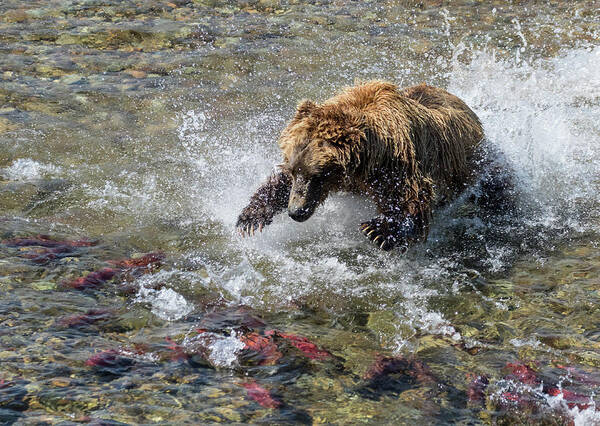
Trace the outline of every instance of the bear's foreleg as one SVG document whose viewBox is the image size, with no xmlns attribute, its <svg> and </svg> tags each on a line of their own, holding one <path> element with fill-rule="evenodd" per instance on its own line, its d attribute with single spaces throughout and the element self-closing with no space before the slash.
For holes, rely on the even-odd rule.
<svg viewBox="0 0 600 426">
<path fill-rule="evenodd" d="M 415 185 L 404 184 L 400 192 L 382 190 L 378 194 L 385 194 L 375 198 L 381 214 L 370 220 L 360 224 L 361 231 L 380 248 L 387 251 L 395 247 L 400 247 L 403 253 L 413 242 L 423 241 L 427 238 L 431 213 L 431 205 L 433 198 L 433 187 L 430 179 L 422 179 Z"/>
<path fill-rule="evenodd" d="M 287 173 L 280 172 L 270 176 L 268 180 L 262 185 L 258 189 L 251 198 L 249 204 L 243 209 L 238 218 L 236 225 L 237 231 L 243 236 L 250 235 L 254 235 L 255 231 L 261 231 L 264 227 L 272 222 L 274 216 L 282 211 L 287 207 L 292 183 L 291 179 Z"/>
</svg>

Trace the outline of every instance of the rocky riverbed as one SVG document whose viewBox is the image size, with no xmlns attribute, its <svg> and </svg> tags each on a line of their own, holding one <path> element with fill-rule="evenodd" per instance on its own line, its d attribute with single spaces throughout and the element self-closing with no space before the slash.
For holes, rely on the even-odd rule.
<svg viewBox="0 0 600 426">
<path fill-rule="evenodd" d="M 218 1 L 4 0 L 0 5 L 0 423 L 17 424 L 260 423 L 494 423 L 591 424 L 600 422 L 596 407 L 600 375 L 600 245 L 600 125 L 600 9 L 596 1 L 555 2 L 517 1 Z M 376 251 L 361 235 L 357 224 L 373 215 L 373 205 L 347 196 L 333 197 L 304 225 L 281 217 L 260 236 L 244 240 L 233 234 L 236 216 L 258 184 L 281 158 L 275 140 L 301 98 L 323 100 L 356 80 L 388 79 L 404 86 L 425 82 L 447 88 L 465 100 L 481 117 L 488 139 L 504 152 L 515 172 L 519 196 L 514 211 L 485 215 L 463 199 L 436 213 L 429 240 L 403 254 Z"/>
</svg>

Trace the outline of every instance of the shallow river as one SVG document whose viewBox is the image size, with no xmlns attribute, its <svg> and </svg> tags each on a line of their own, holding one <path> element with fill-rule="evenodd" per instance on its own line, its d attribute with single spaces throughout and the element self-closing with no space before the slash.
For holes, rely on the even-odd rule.
<svg viewBox="0 0 600 426">
<path fill-rule="evenodd" d="M 501 423 L 585 424 L 600 423 L 600 193 L 600 5 L 597 1 L 547 2 L 335 1 L 255 0 L 237 1 L 3 0 L 0 4 L 0 423 L 32 424 L 211 423 Z M 258 237 L 242 239 L 234 233 L 235 218 L 253 191 L 281 159 L 275 140 L 301 98 L 324 100 L 355 80 L 388 79 L 404 87 L 423 82 L 444 87 L 464 99 L 482 119 L 488 140 L 505 153 L 517 179 L 514 210 L 487 215 L 462 198 L 435 214 L 428 242 L 413 246 L 407 253 L 377 251 L 360 233 L 357 225 L 375 213 L 370 202 L 342 195 L 331 197 L 308 222 L 299 224 L 282 215 Z"/>
</svg>

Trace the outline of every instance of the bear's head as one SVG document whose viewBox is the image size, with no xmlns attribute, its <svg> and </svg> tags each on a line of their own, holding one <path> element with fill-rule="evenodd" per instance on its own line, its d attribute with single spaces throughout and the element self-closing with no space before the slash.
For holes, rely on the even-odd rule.
<svg viewBox="0 0 600 426">
<path fill-rule="evenodd" d="M 299 105 L 295 116 L 282 133 L 279 142 L 285 160 L 280 168 L 292 178 L 292 185 L 288 206 L 288 213 L 291 218 L 299 222 L 305 221 L 312 215 L 319 204 L 325 200 L 330 192 L 341 189 L 348 178 L 349 167 L 353 157 L 357 155 L 361 133 L 352 114 L 343 110 L 337 105 L 330 104 L 318 105 L 310 101 L 303 101 Z"/>
</svg>

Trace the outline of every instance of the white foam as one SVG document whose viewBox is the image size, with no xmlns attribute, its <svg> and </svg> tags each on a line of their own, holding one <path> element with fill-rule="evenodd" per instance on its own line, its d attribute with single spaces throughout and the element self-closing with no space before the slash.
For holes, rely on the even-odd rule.
<svg viewBox="0 0 600 426">
<path fill-rule="evenodd" d="M 137 294 L 136 301 L 150 304 L 152 313 L 162 319 L 168 321 L 174 321 L 179 319 L 192 312 L 193 306 L 188 303 L 184 297 L 175 291 L 169 288 L 163 288 L 159 290 L 155 290 L 142 287 Z"/>
<path fill-rule="evenodd" d="M 246 258 L 239 264 L 232 267 L 226 271 L 217 278 L 220 283 L 221 288 L 225 289 L 228 297 L 232 302 L 244 304 L 252 304 L 252 297 L 245 297 L 244 293 L 248 293 L 247 288 L 257 288 L 265 280 L 264 276 L 251 265 Z"/>
<path fill-rule="evenodd" d="M 7 179 L 15 181 L 29 181 L 59 174 L 62 171 L 60 167 L 50 164 L 45 164 L 28 158 L 16 159 L 8 168 L 0 169 L 0 173 Z"/>
<path fill-rule="evenodd" d="M 533 338 L 525 339 L 520 339 L 514 338 L 509 341 L 513 346 L 518 347 L 529 346 L 535 348 L 540 348 L 541 344 L 541 342 L 535 338 L 531 337 Z"/>
<path fill-rule="evenodd" d="M 235 330 L 229 330 L 231 334 L 227 335 L 209 332 L 203 332 L 194 336 L 185 338 L 182 345 L 192 351 L 196 351 L 205 352 L 208 359 L 214 367 L 227 368 L 232 368 L 238 364 L 238 353 L 246 347 L 244 343 L 239 339 Z"/>
<path fill-rule="evenodd" d="M 229 336 L 219 336 L 210 347 L 210 353 L 209 358 L 214 365 L 221 367 L 232 367 L 237 361 L 237 355 L 241 350 L 245 348 L 245 344 L 239 340 L 234 332 Z"/>
<path fill-rule="evenodd" d="M 136 280 L 136 284 L 140 285 L 135 300 L 136 302 L 149 304 L 152 313 L 162 319 L 168 321 L 175 321 L 187 315 L 193 311 L 194 305 L 186 300 L 185 297 L 166 285 L 183 281 L 191 281 L 197 284 L 203 283 L 204 279 L 199 275 L 189 272 L 162 270 L 154 274 L 144 275 Z M 164 286 L 159 289 L 154 289 L 159 285 Z"/>
</svg>

